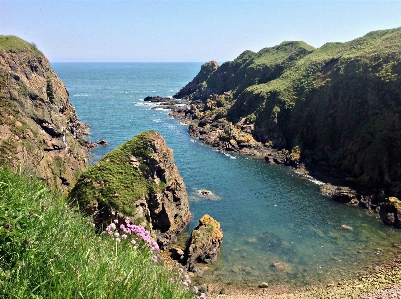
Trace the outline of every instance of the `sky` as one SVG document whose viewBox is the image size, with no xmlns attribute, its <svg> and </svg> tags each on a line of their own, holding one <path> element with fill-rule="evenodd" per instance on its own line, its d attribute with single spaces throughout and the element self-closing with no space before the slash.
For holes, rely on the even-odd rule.
<svg viewBox="0 0 401 299">
<path fill-rule="evenodd" d="M 36 0 L 0 0 L 0 35 L 15 35 L 29 42 L 35 43 L 51 62 L 170 62 L 203 62 L 214 60 L 221 62 L 232 60 L 246 50 L 258 51 L 263 48 L 277 45 L 284 41 L 295 40 L 303 41 L 317 48 L 328 42 L 346 42 L 364 35 L 371 31 L 401 27 L 401 0 L 246 0 L 133 0 L 129 1 L 109 0 L 73 0 L 69 1 L 53 0 L 42 1 Z"/>
</svg>

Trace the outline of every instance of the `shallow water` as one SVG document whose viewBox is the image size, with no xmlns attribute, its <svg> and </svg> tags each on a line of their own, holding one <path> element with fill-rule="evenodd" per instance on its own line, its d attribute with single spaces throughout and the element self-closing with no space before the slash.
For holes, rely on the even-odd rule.
<svg viewBox="0 0 401 299">
<path fill-rule="evenodd" d="M 106 153 L 140 132 L 147 130 L 155 130 L 161 133 L 174 151 L 176 163 L 188 189 L 190 201 L 190 209 L 194 216 L 189 228 L 192 229 L 203 214 L 207 213 L 220 222 L 224 233 L 224 239 L 219 261 L 205 272 L 204 279 L 212 279 L 235 284 L 254 284 L 265 280 L 272 285 L 279 284 L 301 285 L 325 282 L 354 275 L 365 267 L 372 267 L 400 252 L 401 232 L 384 225 L 377 217 L 366 210 L 333 202 L 320 195 L 318 185 L 282 166 L 266 164 L 261 160 L 219 152 L 188 136 L 188 127 L 180 124 L 179 120 L 168 117 L 168 110 L 150 110 L 155 104 L 145 103 L 142 99 L 149 95 L 172 96 L 196 75 L 200 68 L 201 63 L 52 63 L 53 68 L 66 85 L 72 102 L 80 119 L 91 126 L 89 139 L 95 141 L 106 139 L 110 144 L 105 147 L 99 146 L 93 152 L 92 162 L 96 161 Z M 200 189 L 211 190 L 215 196 L 211 198 L 198 195 Z M 352 230 L 340 229 L 341 225 L 351 226 Z"/>
</svg>

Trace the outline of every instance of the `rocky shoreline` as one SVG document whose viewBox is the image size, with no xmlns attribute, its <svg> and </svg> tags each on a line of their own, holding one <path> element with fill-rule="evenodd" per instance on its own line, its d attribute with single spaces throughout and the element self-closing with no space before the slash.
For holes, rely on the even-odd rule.
<svg viewBox="0 0 401 299">
<path fill-rule="evenodd" d="M 314 167 L 301 159 L 300 149 L 296 147 L 289 151 L 285 149 L 280 150 L 273 148 L 271 144 L 256 141 L 252 133 L 255 129 L 254 125 L 245 119 L 241 119 L 238 123 L 234 124 L 219 116 L 221 109 L 227 110 L 230 106 L 230 102 L 224 102 L 221 96 L 214 95 L 211 99 L 205 102 L 186 99 L 178 101 L 160 97 L 149 97 L 149 101 L 159 104 L 153 108 L 171 109 L 171 117 L 178 118 L 183 123 L 189 125 L 189 134 L 219 151 L 228 152 L 264 159 L 267 163 L 284 165 L 289 167 L 298 174 L 308 177 L 319 183 L 321 193 L 330 199 L 353 206 L 359 206 L 377 213 L 385 224 L 401 229 L 401 201 L 396 197 L 387 195 L 381 190 L 375 190 L 350 183 L 339 175 Z"/>
</svg>

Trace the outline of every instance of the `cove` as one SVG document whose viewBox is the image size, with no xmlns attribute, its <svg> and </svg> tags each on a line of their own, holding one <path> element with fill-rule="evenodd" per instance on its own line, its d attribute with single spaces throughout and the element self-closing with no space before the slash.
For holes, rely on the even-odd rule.
<svg viewBox="0 0 401 299">
<path fill-rule="evenodd" d="M 400 253 L 401 235 L 399 231 L 383 225 L 376 215 L 360 208 L 350 207 L 328 200 L 319 193 L 318 185 L 282 166 L 265 164 L 263 160 L 242 156 L 229 155 L 214 150 L 189 136 L 187 127 L 169 116 L 167 110 L 152 110 L 153 104 L 144 102 L 143 98 L 154 95 L 171 96 L 194 77 L 199 70 L 201 63 L 53 63 L 52 66 L 67 87 L 72 102 L 80 119 L 91 126 L 89 140 L 94 141 L 105 139 L 110 143 L 105 147 L 98 146 L 93 152 L 92 162 L 96 161 L 106 153 L 144 130 L 156 130 L 164 136 L 168 146 L 174 150 L 175 161 L 188 189 L 193 217 L 189 230 L 193 228 L 201 216 L 207 213 L 220 222 L 224 233 L 223 246 L 217 263 L 209 267 L 202 278 L 206 281 L 217 280 L 232 284 L 255 285 L 264 280 L 273 285 L 285 284 L 298 285 L 324 283 L 341 278 L 348 278 L 369 267 L 374 267 Z M 211 190 L 216 197 L 210 198 L 199 195 L 199 189 Z M 353 229 L 342 229 L 343 224 Z"/>
</svg>

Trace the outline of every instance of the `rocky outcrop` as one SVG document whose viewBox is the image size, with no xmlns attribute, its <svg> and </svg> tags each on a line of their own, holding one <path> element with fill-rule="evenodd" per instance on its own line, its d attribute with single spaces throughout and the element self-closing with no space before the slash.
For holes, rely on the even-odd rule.
<svg viewBox="0 0 401 299">
<path fill-rule="evenodd" d="M 333 183 L 356 190 L 358 204 L 377 211 L 378 203 L 370 201 L 381 196 L 382 191 L 385 197 L 401 197 L 401 157 L 398 150 L 401 146 L 401 45 L 401 28 L 372 32 L 362 37 L 346 43 L 329 43 L 316 50 L 302 42 L 284 42 L 277 46 L 263 49 L 257 53 L 246 51 L 233 61 L 226 62 L 207 75 L 206 81 L 193 80 L 174 97 L 188 98 L 190 102 L 184 107 L 176 107 L 171 114 L 188 124 L 190 134 L 221 150 L 264 156 L 267 162 L 283 164 L 302 169 L 304 173 L 314 176 L 320 180 Z M 356 199 L 332 193 L 337 200 L 356 203 Z"/>
<path fill-rule="evenodd" d="M 88 127 L 79 121 L 75 111 L 69 100 L 69 94 L 63 83 L 52 69 L 46 57 L 33 45 L 13 36 L 0 36 L 0 166 L 21 170 L 41 178 L 52 187 L 58 187 L 65 191 L 75 184 L 77 177 L 87 166 L 87 152 L 84 138 Z"/>
<path fill-rule="evenodd" d="M 164 139 L 159 133 L 151 131 L 139 134 L 110 152 L 94 165 L 90 166 L 86 172 L 82 174 L 69 196 L 72 201 L 76 201 L 85 212 L 94 216 L 96 225 L 105 224 L 116 218 L 121 220 L 128 219 L 133 223 L 143 226 L 150 230 L 161 248 L 165 248 L 169 244 L 176 239 L 176 235 L 187 225 L 191 217 L 186 186 L 183 181 L 174 162 L 173 151 L 167 147 Z"/>
<path fill-rule="evenodd" d="M 212 263 L 216 261 L 223 239 L 223 233 L 220 227 L 220 223 L 215 220 L 209 215 L 205 214 L 199 221 L 198 225 L 193 230 L 185 251 L 186 255 L 186 262 L 189 271 L 197 272 L 198 268 L 196 263 Z"/>
</svg>

